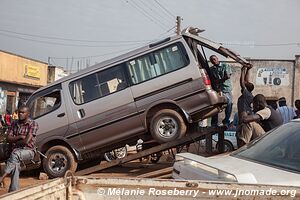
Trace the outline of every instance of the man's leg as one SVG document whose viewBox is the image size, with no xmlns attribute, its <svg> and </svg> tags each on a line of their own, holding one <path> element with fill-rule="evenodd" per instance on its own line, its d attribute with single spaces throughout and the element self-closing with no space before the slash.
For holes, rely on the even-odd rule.
<svg viewBox="0 0 300 200">
<path fill-rule="evenodd" d="M 16 163 L 14 168 L 11 173 L 11 184 L 10 184 L 8 192 L 12 192 L 18 190 L 19 188 L 19 178 L 21 167 L 20 168 L 20 163 Z"/>
<path fill-rule="evenodd" d="M 253 130 L 253 134 L 251 140 L 255 139 L 255 138 L 259 137 L 265 133 L 264 129 L 261 127 L 261 125 L 256 122 L 251 122 L 251 125 Z"/>
<path fill-rule="evenodd" d="M 16 164 L 17 163 L 19 163 L 19 156 L 17 150 L 14 150 L 11 154 L 9 158 L 6 163 L 6 165 L 4 169 L 4 173 L 0 178 L 0 182 L 3 182 L 3 179 L 7 176 L 13 171 L 15 170 Z"/>
<path fill-rule="evenodd" d="M 238 128 L 237 134 L 236 137 L 237 135 L 238 146 L 240 147 L 244 145 L 244 144 L 248 144 L 250 141 L 252 137 L 253 127 L 252 128 L 251 123 L 242 123 L 244 124 L 240 124 Z"/>
<path fill-rule="evenodd" d="M 10 157 L 7 162 L 6 166 L 4 170 L 4 175 L 11 174 L 11 183 L 9 188 L 9 192 L 11 192 L 19 189 L 19 183 L 20 165 L 21 161 L 29 160 L 33 159 L 34 155 L 34 151 L 29 149 L 15 149 L 12 153 Z"/>
<path fill-rule="evenodd" d="M 225 109 L 225 119 L 222 121 L 224 125 L 229 126 L 230 122 L 230 118 L 231 116 L 233 103 L 232 102 L 232 93 L 230 92 L 226 93 L 223 93 L 227 101 L 227 107 Z"/>
<path fill-rule="evenodd" d="M 211 126 L 217 126 L 218 124 L 218 113 L 214 115 L 211 117 Z"/>
</svg>

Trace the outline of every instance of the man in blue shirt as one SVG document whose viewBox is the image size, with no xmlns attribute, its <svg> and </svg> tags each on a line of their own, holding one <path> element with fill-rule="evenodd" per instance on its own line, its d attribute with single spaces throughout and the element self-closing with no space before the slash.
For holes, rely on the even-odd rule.
<svg viewBox="0 0 300 200">
<path fill-rule="evenodd" d="M 217 56 L 216 55 L 212 55 L 211 57 L 210 55 L 210 62 L 214 65 L 210 68 L 212 84 L 213 89 L 219 93 L 219 94 L 224 95 L 227 101 L 227 106 L 225 110 L 225 118 L 222 122 L 224 125 L 229 126 L 230 122 L 230 118 L 232 110 L 232 84 L 230 78 L 230 77 L 232 73 L 231 67 L 227 64 L 223 63 L 220 63 Z M 218 114 L 216 114 L 216 115 L 212 117 L 211 124 L 213 126 L 217 126 L 218 124 Z"/>
</svg>

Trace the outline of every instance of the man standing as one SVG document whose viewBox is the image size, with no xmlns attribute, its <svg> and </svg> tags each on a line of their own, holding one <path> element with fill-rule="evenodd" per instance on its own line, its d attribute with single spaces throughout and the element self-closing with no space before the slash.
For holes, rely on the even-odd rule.
<svg viewBox="0 0 300 200">
<path fill-rule="evenodd" d="M 283 124 L 283 123 L 282 119 L 279 113 L 270 106 L 267 105 L 264 95 L 260 94 L 257 94 L 253 99 L 253 109 L 255 113 L 255 114 L 244 116 L 241 120 L 243 124 L 242 123 L 241 130 L 238 136 L 241 141 L 245 144 L 249 143 L 252 140 L 261 135 L 265 132 L 269 131 L 274 128 Z"/>
<path fill-rule="evenodd" d="M 252 114 L 252 109 L 251 105 L 253 101 L 253 96 L 252 92 L 254 88 L 254 86 L 249 80 L 250 73 L 249 72 L 252 67 L 252 65 L 248 65 L 250 66 L 243 66 L 241 70 L 240 83 L 241 91 L 242 95 L 238 98 L 237 106 L 238 112 L 238 119 L 239 119 L 242 119 L 248 115 Z M 237 140 L 238 146 L 243 143 L 239 138 L 239 134 L 243 129 L 244 123 L 243 125 L 242 120 L 239 120 L 239 122 L 237 128 Z"/>
<path fill-rule="evenodd" d="M 293 119 L 293 118 L 297 116 L 296 115 L 294 108 L 287 106 L 285 97 L 280 97 L 278 103 L 279 101 L 279 108 L 277 108 L 277 110 L 280 114 L 283 120 L 283 122 L 284 124 L 288 122 Z"/>
<path fill-rule="evenodd" d="M 28 106 L 20 106 L 18 113 L 18 120 L 14 121 L 8 131 L 7 141 L 12 144 L 12 152 L 8 160 L 4 169 L 4 174 L 0 178 L 1 183 L 7 175 L 11 174 L 11 183 L 9 188 L 9 192 L 11 192 L 19 189 L 19 176 L 21 168 L 20 164 L 24 161 L 33 159 L 35 154 L 36 146 L 35 142 L 36 140 L 36 133 L 38 129 L 38 124 L 30 118 L 30 112 Z"/>
<path fill-rule="evenodd" d="M 219 93 L 220 94 L 224 95 L 227 101 L 227 106 L 225 110 L 225 119 L 221 122 L 228 127 L 230 123 L 230 118 L 232 110 L 232 84 L 230 79 L 231 73 L 232 75 L 231 67 L 228 65 L 224 63 L 220 63 L 217 56 L 216 55 L 212 55 L 211 57 L 210 55 L 210 61 L 213 65 L 210 69 L 210 71 L 213 89 Z M 217 126 L 218 124 L 218 114 L 217 114 L 212 117 L 212 121 L 211 122 L 212 126 Z"/>
</svg>

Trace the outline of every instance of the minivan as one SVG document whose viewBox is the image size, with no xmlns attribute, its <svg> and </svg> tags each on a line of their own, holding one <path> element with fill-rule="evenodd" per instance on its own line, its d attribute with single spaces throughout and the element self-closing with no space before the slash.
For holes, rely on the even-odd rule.
<svg viewBox="0 0 300 200">
<path fill-rule="evenodd" d="M 209 67 L 206 54 L 207 50 L 229 57 L 242 64 L 248 63 L 228 49 L 219 44 L 198 36 L 197 29 L 189 27 L 179 35 L 170 37 L 85 69 L 54 82 L 38 90 L 28 99 L 27 104 L 30 108 L 31 116 L 39 125 L 37 136 L 37 142 L 38 150 L 47 157 L 42 158 L 42 165 L 45 172 L 51 177 L 62 177 L 67 170 L 76 171 L 78 163 L 99 159 L 104 153 L 129 144 L 135 144 L 138 139 L 145 141 L 153 139 L 160 143 L 168 142 L 179 138 L 185 135 L 189 126 L 218 112 L 226 105 L 226 99 L 212 89 L 208 73 Z"/>
</svg>

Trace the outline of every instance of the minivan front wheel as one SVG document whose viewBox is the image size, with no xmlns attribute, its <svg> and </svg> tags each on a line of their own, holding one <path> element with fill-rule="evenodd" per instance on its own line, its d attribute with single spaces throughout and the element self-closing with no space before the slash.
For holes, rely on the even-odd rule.
<svg viewBox="0 0 300 200">
<path fill-rule="evenodd" d="M 176 139 L 180 138 L 186 134 L 187 127 L 181 115 L 177 112 L 173 110 L 169 109 L 163 109 L 156 113 L 153 117 L 150 124 L 150 131 L 152 136 L 157 142 L 162 143 L 173 141 Z"/>
<path fill-rule="evenodd" d="M 75 172 L 77 168 L 77 162 L 73 154 L 67 147 L 58 145 L 60 146 L 54 146 L 48 149 L 46 153 L 46 158 L 43 159 L 43 167 L 44 171 L 48 174 L 49 177 L 54 178 L 59 177 L 63 177 L 66 172 L 66 171 L 70 170 L 71 172 Z"/>
</svg>

